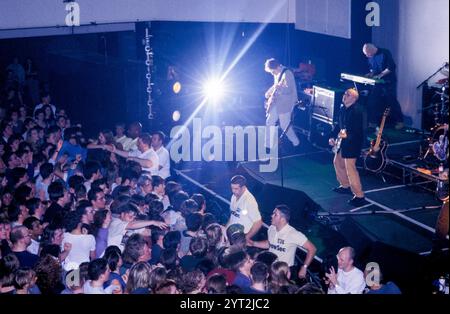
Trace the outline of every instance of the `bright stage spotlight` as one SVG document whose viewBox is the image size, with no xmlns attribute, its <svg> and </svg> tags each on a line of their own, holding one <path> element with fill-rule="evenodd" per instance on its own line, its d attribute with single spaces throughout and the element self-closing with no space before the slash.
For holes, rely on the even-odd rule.
<svg viewBox="0 0 450 314">
<path fill-rule="evenodd" d="M 212 79 L 203 84 L 203 93 L 206 99 L 213 102 L 217 102 L 219 100 L 225 95 L 226 89 L 222 81 L 218 79 Z"/>
<path fill-rule="evenodd" d="M 172 118 L 174 122 L 178 122 L 180 120 L 181 116 L 181 115 L 180 111 L 177 110 L 173 112 L 172 117 Z"/>
<path fill-rule="evenodd" d="M 180 81 L 179 83 L 178 81 L 174 83 L 172 87 L 172 89 L 174 93 L 175 94 L 179 94 L 181 90 L 182 87 Z"/>
</svg>

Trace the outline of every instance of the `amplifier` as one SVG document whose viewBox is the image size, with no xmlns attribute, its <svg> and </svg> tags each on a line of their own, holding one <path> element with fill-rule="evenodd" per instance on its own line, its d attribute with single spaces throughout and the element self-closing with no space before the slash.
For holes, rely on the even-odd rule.
<svg viewBox="0 0 450 314">
<path fill-rule="evenodd" d="M 327 124 L 333 125 L 333 123 L 337 121 L 339 110 L 344 92 L 343 90 L 330 88 L 326 87 L 313 86 L 313 103 L 312 118 L 320 121 Z"/>
</svg>

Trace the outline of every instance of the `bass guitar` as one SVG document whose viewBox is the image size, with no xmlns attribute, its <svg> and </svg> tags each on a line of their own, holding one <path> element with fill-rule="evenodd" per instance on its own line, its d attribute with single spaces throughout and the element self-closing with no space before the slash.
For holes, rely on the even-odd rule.
<svg viewBox="0 0 450 314">
<path fill-rule="evenodd" d="M 365 169 L 375 173 L 380 173 L 386 168 L 387 164 L 386 152 L 388 147 L 387 142 L 382 138 L 382 134 L 385 126 L 386 119 L 390 112 L 390 108 L 387 108 L 384 113 L 381 122 L 378 132 L 376 140 L 372 140 L 370 149 L 364 159 L 364 165 Z"/>
<path fill-rule="evenodd" d="M 341 148 L 342 140 L 347 137 L 346 129 L 341 129 L 339 133 L 337 138 L 335 139 L 333 149 L 332 147 L 332 152 L 335 154 L 339 153 L 339 152 Z"/>
</svg>

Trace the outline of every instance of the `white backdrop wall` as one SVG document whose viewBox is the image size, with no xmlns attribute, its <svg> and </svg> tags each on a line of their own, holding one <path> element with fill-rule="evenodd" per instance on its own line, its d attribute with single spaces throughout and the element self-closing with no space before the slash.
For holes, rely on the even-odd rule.
<svg viewBox="0 0 450 314">
<path fill-rule="evenodd" d="M 75 0 L 80 9 L 80 25 L 123 23 L 142 21 L 185 21 L 218 22 L 295 23 L 297 29 L 329 35 L 347 38 L 351 38 L 351 0 L 125 0 Z M 70 32 L 65 26 L 66 13 L 66 4 L 61 0 L 0 0 L 0 38 L 36 36 L 62 34 Z M 17 32 L 17 29 L 32 29 L 25 32 Z M 76 28 L 72 32 L 80 32 Z M 120 26 L 116 25 L 114 32 Z M 53 29 L 58 25 L 58 30 Z M 126 25 L 124 30 L 129 30 Z"/>
<path fill-rule="evenodd" d="M 373 28 L 373 39 L 374 43 L 391 50 L 397 64 L 398 78 L 398 98 L 405 115 L 412 118 L 412 126 L 421 128 L 421 123 L 422 91 L 415 89 L 419 84 L 449 60 L 449 0 L 378 0 L 381 6 L 381 26 Z M 442 77 L 438 75 L 431 83 Z"/>
<path fill-rule="evenodd" d="M 335 36 L 346 38 L 351 38 L 351 0 L 297 0 L 296 7 L 296 28 L 301 30 Z"/>
<path fill-rule="evenodd" d="M 92 22 L 101 23 L 113 23 L 157 20 L 162 21 L 191 21 L 214 22 L 256 22 L 295 23 L 295 6 L 296 0 L 76 0 L 80 8 L 80 24 L 88 24 Z M 38 27 L 64 26 L 67 12 L 65 10 L 66 4 L 61 0 L 0 0 L 0 29 L 8 29 Z"/>
</svg>

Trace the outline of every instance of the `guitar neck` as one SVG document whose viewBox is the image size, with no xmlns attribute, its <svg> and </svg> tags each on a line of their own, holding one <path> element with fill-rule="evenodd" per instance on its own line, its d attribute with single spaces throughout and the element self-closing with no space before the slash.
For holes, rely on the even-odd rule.
<svg viewBox="0 0 450 314">
<path fill-rule="evenodd" d="M 380 125 L 380 127 L 377 137 L 376 144 L 374 145 L 378 146 L 380 145 L 381 139 L 382 134 L 384 129 L 386 118 L 386 116 L 383 116 L 382 121 Z"/>
</svg>

